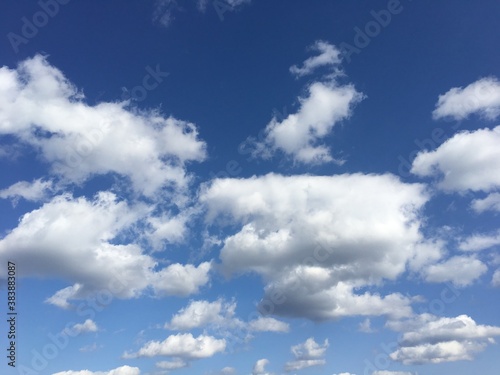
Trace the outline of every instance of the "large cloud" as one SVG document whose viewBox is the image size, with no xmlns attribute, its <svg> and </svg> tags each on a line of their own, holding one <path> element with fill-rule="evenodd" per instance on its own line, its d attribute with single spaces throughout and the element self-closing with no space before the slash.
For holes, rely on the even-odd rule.
<svg viewBox="0 0 500 375">
<path fill-rule="evenodd" d="M 136 192 L 150 196 L 162 189 L 183 190 L 189 181 L 185 166 L 188 161 L 202 161 L 205 157 L 205 143 L 198 139 L 195 125 L 171 117 L 165 118 L 153 111 L 140 111 L 126 108 L 125 103 L 102 103 L 92 106 L 85 103 L 82 95 L 59 70 L 49 64 L 44 57 L 38 55 L 22 62 L 17 69 L 0 68 L 0 134 L 15 136 L 19 141 L 31 145 L 50 166 L 52 172 L 69 182 L 80 183 L 97 174 L 114 173 L 130 180 Z"/>
<path fill-rule="evenodd" d="M 335 124 L 350 117 L 353 106 L 362 100 L 363 96 L 351 84 L 341 85 L 334 76 L 323 80 L 314 82 L 308 87 L 308 94 L 304 97 L 299 97 L 300 107 L 296 113 L 289 115 L 281 121 L 274 117 L 265 128 L 265 139 L 255 144 L 254 156 L 260 156 L 266 158 L 279 151 L 292 158 L 295 162 L 309 164 L 316 164 L 334 161 L 327 146 L 318 142 L 330 134 Z M 290 69 L 294 74 L 301 75 L 310 73 L 319 66 L 328 65 L 336 67 L 340 61 L 340 52 L 336 47 L 325 42 L 319 41 L 313 46 L 320 51 L 320 55 L 306 60 L 301 68 L 294 66 Z"/>
<path fill-rule="evenodd" d="M 441 177 L 438 188 L 448 191 L 489 191 L 500 188 L 500 125 L 492 129 L 487 128 L 469 132 L 465 131 L 455 135 L 433 151 L 421 151 L 413 161 L 411 172 L 419 176 Z"/>
<path fill-rule="evenodd" d="M 461 315 L 453 318 L 439 317 L 429 314 L 422 314 L 408 321 L 392 322 L 388 323 L 389 328 L 404 332 L 398 349 L 390 354 L 391 359 L 408 364 L 438 363 L 462 360 L 472 360 L 475 354 L 483 350 L 490 344 L 494 343 L 493 337 L 500 335 L 500 327 L 482 325 L 478 325 L 473 319 L 466 315 Z"/>
<path fill-rule="evenodd" d="M 138 297 L 145 288 L 152 287 L 157 295 L 169 294 L 185 296 L 197 292 L 200 287 L 209 281 L 208 274 L 211 267 L 210 263 L 202 263 L 197 267 L 190 265 L 172 264 L 156 271 L 157 261 L 150 256 L 145 254 L 139 245 L 133 243 L 119 244 L 114 241 L 120 233 L 148 213 L 149 207 L 141 205 L 130 206 L 123 201 L 119 201 L 113 193 L 101 192 L 92 200 L 64 195 L 56 197 L 39 208 L 23 216 L 18 226 L 0 240 L 0 260 L 4 262 L 10 260 L 22 265 L 19 269 L 19 276 L 62 278 L 75 284 L 58 292 L 47 301 L 62 307 L 68 307 L 70 299 L 83 298 L 96 292 L 105 290 L 120 298 Z M 5 270 L 1 270 L 0 277 L 6 277 Z"/>
<path fill-rule="evenodd" d="M 438 102 L 433 113 L 434 118 L 451 117 L 457 120 L 463 119 L 474 113 L 476 113 L 488 119 L 494 119 L 500 115 L 500 82 L 494 77 L 487 77 L 479 80 L 463 88 L 456 87 L 451 89 L 446 93 L 439 96 Z"/>
<path fill-rule="evenodd" d="M 294 316 L 304 316 L 315 319 L 325 319 L 352 315 L 410 314 L 409 299 L 396 293 L 383 297 L 369 293 L 355 294 L 355 288 L 379 283 L 384 279 L 395 279 L 404 272 L 408 264 L 417 264 L 422 268 L 428 259 L 439 259 L 440 249 L 436 247 L 422 255 L 417 254 L 424 240 L 419 230 L 420 224 L 419 211 L 428 198 L 423 185 L 403 183 L 393 175 L 385 175 L 291 176 L 269 175 L 244 179 L 218 179 L 202 190 L 200 200 L 207 210 L 206 219 L 208 223 L 223 225 L 229 223 L 237 228 L 235 233 L 226 237 L 220 255 L 222 272 L 227 275 L 249 272 L 255 272 L 262 275 L 267 284 L 266 293 L 269 298 L 276 293 L 281 294 L 280 302 L 273 303 L 272 309 L 275 313 Z"/>
</svg>

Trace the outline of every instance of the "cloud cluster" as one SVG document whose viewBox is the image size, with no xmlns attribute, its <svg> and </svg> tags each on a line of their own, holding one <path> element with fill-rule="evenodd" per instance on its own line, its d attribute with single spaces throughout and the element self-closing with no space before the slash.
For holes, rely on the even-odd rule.
<svg viewBox="0 0 500 375">
<path fill-rule="evenodd" d="M 271 375 L 271 373 L 270 373 L 265 370 L 265 366 L 266 366 L 269 364 L 269 360 L 267 359 L 261 359 L 257 360 L 254 366 L 252 371 L 252 375 Z"/>
<path fill-rule="evenodd" d="M 132 225 L 149 210 L 146 206 L 128 204 L 109 192 L 101 192 L 92 200 L 64 195 L 56 197 L 39 208 L 23 216 L 18 226 L 0 240 L 0 260 L 5 261 L 10 260 L 24 265 L 19 271 L 19 276 L 60 278 L 75 284 L 58 292 L 47 301 L 61 307 L 69 307 L 69 300 L 83 298 L 100 291 L 105 291 L 118 298 L 130 298 L 139 296 L 147 287 L 151 287 L 156 295 L 175 295 L 184 296 L 198 292 L 199 288 L 208 283 L 211 263 L 205 262 L 197 266 L 191 265 L 172 264 L 161 269 L 155 270 L 158 264 L 156 260 L 145 253 L 139 245 L 133 243 L 125 244 L 118 244 L 113 241 L 124 230 Z M 1 270 L 0 276 L 5 277 L 5 270 Z"/>
<path fill-rule="evenodd" d="M 0 68 L 0 135 L 12 135 L 21 142 L 35 148 L 43 161 L 49 164 L 52 173 L 70 183 L 83 183 L 93 176 L 113 173 L 129 181 L 136 192 L 150 197 L 161 191 L 170 190 L 177 191 L 185 189 L 190 180 L 186 170 L 186 162 L 205 160 L 205 142 L 198 140 L 196 128 L 193 124 L 170 117 L 165 118 L 155 111 L 140 111 L 126 107 L 126 103 L 100 103 L 93 106 L 86 104 L 82 93 L 76 89 L 58 69 L 50 65 L 44 57 L 38 55 L 20 63 L 17 69 Z"/>
<path fill-rule="evenodd" d="M 323 358 L 327 349 L 329 345 L 327 338 L 322 345 L 318 343 L 311 337 L 306 340 L 305 342 L 291 347 L 291 351 L 294 357 L 294 361 L 290 361 L 285 364 L 285 370 L 287 372 L 300 370 L 305 368 L 315 366 L 324 365 L 327 361 Z"/>
<path fill-rule="evenodd" d="M 301 106 L 296 113 L 288 115 L 285 119 L 280 120 L 275 117 L 268 123 L 265 129 L 265 139 L 255 144 L 254 156 L 268 158 L 277 152 L 281 152 L 292 158 L 294 162 L 306 164 L 320 164 L 336 160 L 331 156 L 329 147 L 319 142 L 329 135 L 336 124 L 350 117 L 352 108 L 363 99 L 363 95 L 350 84 L 343 85 L 338 82 L 335 76 L 313 82 L 307 89 L 307 96 L 297 98 Z M 309 74 L 320 66 L 330 66 L 337 67 L 340 62 L 340 51 L 334 46 L 322 41 L 317 41 L 313 47 L 321 53 L 304 61 L 303 67 L 291 66 L 290 71 L 298 76 Z"/>
<path fill-rule="evenodd" d="M 408 264 L 418 268 L 440 257 L 441 248 L 429 244 L 425 253 L 418 252 L 425 240 L 420 232 L 420 210 L 428 198 L 423 185 L 402 183 L 397 177 L 390 175 L 365 175 L 361 174 L 326 176 L 285 176 L 270 174 L 264 176 L 241 179 L 219 179 L 204 187 L 199 200 L 205 206 L 207 223 L 221 225 L 229 222 L 237 231 L 225 237 L 220 255 L 222 272 L 228 275 L 253 272 L 261 275 L 266 282 L 266 299 L 276 293 L 281 294 L 280 303 L 273 304 L 271 313 L 315 319 L 329 319 L 352 315 L 410 314 L 409 299 L 397 293 L 384 296 L 369 293 L 355 294 L 355 288 L 377 284 L 386 279 L 394 280 L 404 272 Z"/>
<path fill-rule="evenodd" d="M 388 322 L 388 327 L 395 330 L 404 332 L 398 349 L 390 354 L 391 359 L 406 364 L 438 363 L 462 360 L 472 360 L 475 354 L 482 351 L 489 345 L 494 343 L 493 336 L 500 336 L 500 327 L 483 325 L 478 325 L 473 319 L 466 315 L 461 315 L 453 318 L 439 317 L 429 314 L 421 314 L 409 320 L 394 322 Z"/>
</svg>

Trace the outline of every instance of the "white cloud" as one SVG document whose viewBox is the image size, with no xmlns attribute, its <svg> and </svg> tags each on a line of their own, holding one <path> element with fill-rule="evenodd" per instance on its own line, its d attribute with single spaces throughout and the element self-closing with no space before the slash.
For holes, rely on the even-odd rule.
<svg viewBox="0 0 500 375">
<path fill-rule="evenodd" d="M 277 315 L 306 317 L 319 320 L 355 315 L 411 314 L 410 299 L 398 294 L 383 296 L 366 292 L 360 295 L 354 293 L 356 288 L 380 283 L 385 279 L 394 280 L 406 270 L 407 265 L 417 260 L 422 265 L 428 264 L 417 258 L 417 252 L 425 241 L 420 231 L 420 209 L 428 199 L 423 185 L 402 183 L 396 176 L 387 175 L 285 176 L 269 174 L 265 176 L 243 179 L 219 179 L 201 189 L 200 201 L 206 209 L 206 221 L 212 225 L 228 222 L 237 227 L 236 233 L 226 236 L 220 255 L 222 272 L 226 275 L 253 272 L 261 275 L 266 283 L 266 295 L 260 307 Z M 271 303 L 274 293 L 281 294 L 282 304 Z"/>
<path fill-rule="evenodd" d="M 363 96 L 351 85 L 339 85 L 334 82 L 315 82 L 308 87 L 308 96 L 299 98 L 300 108 L 296 113 L 289 115 L 281 121 L 276 118 L 272 119 L 265 129 L 266 136 L 263 142 L 257 144 L 253 155 L 266 158 L 271 157 L 275 152 L 280 151 L 289 156 L 296 162 L 307 164 L 317 164 L 334 161 L 327 146 L 318 142 L 330 134 L 335 124 L 350 117 L 353 106 L 361 100 Z"/>
<path fill-rule="evenodd" d="M 234 312 L 236 307 L 236 303 L 227 303 L 220 299 L 219 300 L 212 302 L 202 300 L 198 301 L 191 301 L 189 305 L 181 310 L 175 315 L 171 319 L 170 323 L 165 324 L 165 328 L 173 330 L 189 330 L 195 328 L 204 327 L 210 324 L 231 324 L 231 322 L 234 318 Z"/>
<path fill-rule="evenodd" d="M 183 360 L 179 358 L 177 358 L 171 361 L 161 361 L 156 363 L 156 367 L 166 370 L 171 370 L 176 369 L 183 368 L 188 366 L 188 363 Z"/>
<path fill-rule="evenodd" d="M 76 371 L 64 371 L 51 374 L 54 375 L 140 375 L 140 369 L 136 367 L 122 366 L 115 369 L 108 371 L 103 371 L 93 372 L 88 370 Z"/>
<path fill-rule="evenodd" d="M 96 332 L 98 331 L 98 327 L 96 323 L 92 320 L 91 319 L 87 319 L 84 323 L 79 323 L 70 328 L 70 335 L 78 335 L 82 333 Z"/>
<path fill-rule="evenodd" d="M 463 240 L 459 245 L 459 249 L 463 251 L 479 251 L 490 248 L 495 246 L 500 245 L 500 231 L 495 234 L 491 235 L 481 234 L 475 234 L 468 237 Z"/>
<path fill-rule="evenodd" d="M 372 333 L 376 331 L 371 327 L 371 320 L 368 318 L 367 318 L 359 324 L 358 329 L 361 332 L 368 333 Z"/>
<path fill-rule="evenodd" d="M 450 89 L 447 93 L 440 95 L 433 114 L 433 118 L 451 117 L 457 120 L 461 120 L 466 118 L 470 115 L 476 113 L 487 119 L 493 120 L 500 115 L 500 82 L 494 77 L 487 77 L 470 84 L 464 88 L 458 87 Z"/>
<path fill-rule="evenodd" d="M 500 287 L 500 269 L 497 269 L 494 273 L 492 279 L 492 285 L 496 287 Z"/>
<path fill-rule="evenodd" d="M 434 282 L 441 283 L 450 281 L 459 286 L 466 286 L 472 284 L 473 282 L 487 271 L 487 266 L 482 262 L 473 256 L 455 256 L 441 263 L 428 266 L 423 272 L 425 276 L 425 280 L 429 282 Z"/>
<path fill-rule="evenodd" d="M 191 360 L 211 357 L 217 353 L 225 351 L 226 343 L 225 339 L 217 339 L 211 336 L 201 335 L 195 338 L 191 333 L 170 335 L 163 341 L 151 341 L 147 343 L 136 353 L 125 353 L 122 357 L 127 358 L 151 357 L 160 356 L 176 357 L 185 360 Z"/>
<path fill-rule="evenodd" d="M 271 317 L 259 317 L 258 319 L 250 321 L 248 325 L 250 330 L 258 332 L 288 332 L 290 328 L 288 324 Z"/>
<path fill-rule="evenodd" d="M 297 65 L 290 66 L 290 72 L 298 77 L 310 74 L 316 69 L 320 67 L 329 66 L 334 67 L 338 66 L 341 62 L 341 53 L 339 49 L 325 41 L 317 40 L 310 48 L 310 49 L 319 53 L 317 56 L 310 57 L 304 61 L 302 67 L 298 67 Z"/>
<path fill-rule="evenodd" d="M 419 176 L 441 177 L 437 187 L 447 191 L 489 191 L 500 186 L 500 141 L 500 125 L 492 130 L 486 128 L 470 132 L 466 131 L 458 133 L 441 145 L 435 151 L 425 151 L 419 152 L 412 165 L 411 172 Z"/>
<path fill-rule="evenodd" d="M 22 181 L 16 183 L 7 188 L 0 191 L 0 198 L 6 199 L 10 198 L 16 203 L 19 198 L 22 198 L 29 201 L 38 201 L 43 200 L 48 197 L 48 193 L 52 188 L 52 181 L 48 180 L 37 179 L 32 182 Z"/>
<path fill-rule="evenodd" d="M 252 141 L 252 154 L 254 157 L 271 158 L 276 152 L 281 152 L 292 158 L 295 163 L 312 164 L 318 164 L 330 162 L 335 162 L 342 164 L 343 160 L 337 160 L 333 158 L 327 145 L 321 143 L 321 140 L 330 135 L 334 126 L 338 123 L 349 118 L 353 107 L 365 97 L 351 84 L 341 85 L 336 79 L 339 74 L 340 52 L 336 47 L 323 41 L 317 41 L 312 48 L 321 53 L 317 56 L 311 57 L 305 61 L 302 67 L 292 66 L 289 71 L 299 76 L 311 73 L 315 69 L 322 66 L 332 66 L 336 72 L 330 75 L 321 81 L 312 82 L 307 89 L 307 95 L 298 98 L 300 105 L 298 111 L 281 120 L 274 116 L 265 129 L 265 137 L 263 141 L 259 142 Z"/>
<path fill-rule="evenodd" d="M 476 199 L 472 201 L 471 206 L 475 212 L 481 213 L 489 210 L 493 211 L 500 212 L 500 193 L 490 193 L 486 198 L 482 199 Z"/>
<path fill-rule="evenodd" d="M 269 363 L 269 360 L 267 359 L 260 359 L 258 360 L 257 360 L 254 366 L 252 371 L 252 375 L 271 375 L 270 373 L 265 370 L 265 365 L 266 367 Z"/>
<path fill-rule="evenodd" d="M 39 208 L 23 216 L 18 226 L 0 240 L 0 260 L 16 261 L 24 266 L 19 270 L 19 276 L 60 278 L 75 283 L 58 292 L 46 301 L 62 307 L 69 307 L 68 300 L 85 298 L 98 291 L 106 291 L 119 298 L 130 298 L 139 296 L 147 287 L 152 287 L 157 295 L 174 295 L 185 296 L 196 292 L 209 281 L 208 274 L 211 268 L 211 263 L 202 263 L 196 267 L 192 265 L 172 264 L 155 272 L 157 261 L 147 254 L 136 244 L 115 244 L 112 240 L 149 212 L 147 207 L 140 205 L 129 206 L 123 201 L 118 201 L 114 194 L 101 192 L 92 200 L 64 195 L 56 197 Z M 0 277 L 5 277 L 5 271 L 0 271 Z"/>
<path fill-rule="evenodd" d="M 44 57 L 38 55 L 22 62 L 17 69 L 0 68 L 0 134 L 16 136 L 20 141 L 33 147 L 44 161 L 49 164 L 52 173 L 71 183 L 81 183 L 96 175 L 113 173 L 130 182 L 135 191 L 150 197 L 161 192 L 184 192 L 190 180 L 185 164 L 190 161 L 201 161 L 205 159 L 205 143 L 198 139 L 195 125 L 171 117 L 165 118 L 155 111 L 141 111 L 126 107 L 126 103 L 105 102 L 92 106 L 83 102 L 83 94 L 76 89 L 57 68 L 49 65 Z"/>
<path fill-rule="evenodd" d="M 329 345 L 327 338 L 322 345 L 315 342 L 314 338 L 310 337 L 305 342 L 291 347 L 291 351 L 295 359 L 286 363 L 285 366 L 285 371 L 289 372 L 303 369 L 308 367 L 320 365 L 324 365 L 326 362 L 323 358 L 327 349 Z"/>
<path fill-rule="evenodd" d="M 422 314 L 408 321 L 388 323 L 389 328 L 404 332 L 398 349 L 390 354 L 391 359 L 407 364 L 439 363 L 462 360 L 472 360 L 474 355 L 483 350 L 490 344 L 494 343 L 493 337 L 500 335 L 500 327 L 482 325 L 478 325 L 473 319 L 466 315 L 461 315 L 454 318 L 439 317 L 429 314 Z"/>
</svg>

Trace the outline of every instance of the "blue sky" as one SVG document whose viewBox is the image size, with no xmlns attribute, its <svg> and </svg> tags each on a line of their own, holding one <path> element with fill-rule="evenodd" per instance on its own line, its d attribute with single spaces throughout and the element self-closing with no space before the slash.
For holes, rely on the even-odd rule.
<svg viewBox="0 0 500 375">
<path fill-rule="evenodd" d="M 8 307 L 8 262 L 16 263 L 15 369 L 4 355 L 1 373 L 32 375 L 137 375 L 182 374 L 225 375 L 305 374 L 369 375 L 496 374 L 500 328 L 498 296 L 500 289 L 500 101 L 499 2 L 487 0 L 478 5 L 469 1 L 339 1 L 187 0 L 109 1 L 45 0 L 2 3 L 0 14 L 0 252 L 1 304 Z M 5 354 L 10 345 L 7 310 L 2 309 L 0 341 Z"/>
</svg>

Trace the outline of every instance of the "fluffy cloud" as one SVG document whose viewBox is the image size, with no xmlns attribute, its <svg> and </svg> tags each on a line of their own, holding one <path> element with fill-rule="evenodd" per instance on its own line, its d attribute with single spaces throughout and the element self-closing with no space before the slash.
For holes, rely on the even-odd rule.
<svg viewBox="0 0 500 375">
<path fill-rule="evenodd" d="M 122 357 L 127 358 L 151 357 L 160 356 L 176 357 L 185 360 L 191 360 L 211 357 L 217 353 L 225 351 L 226 343 L 225 339 L 217 339 L 211 336 L 201 335 L 195 338 L 191 333 L 168 336 L 163 342 L 155 341 L 151 341 L 147 343 L 135 353 L 125 353 Z"/>
<path fill-rule="evenodd" d="M 479 80 L 463 88 L 452 88 L 447 93 L 440 95 L 433 114 L 434 118 L 451 117 L 457 120 L 465 119 L 471 114 L 476 113 L 488 119 L 494 119 L 500 115 L 500 82 L 494 77 L 487 77 Z"/>
<path fill-rule="evenodd" d="M 157 367 L 164 370 L 171 370 L 176 369 L 183 368 L 188 366 L 188 363 L 183 360 L 179 358 L 177 358 L 171 361 L 161 361 L 156 363 L 156 367 Z"/>
<path fill-rule="evenodd" d="M 54 375 L 140 375 L 140 371 L 138 367 L 122 366 L 121 367 L 108 371 L 103 371 L 93 372 L 88 370 L 76 371 L 64 371 L 51 374 Z"/>
<path fill-rule="evenodd" d="M 493 129 L 480 129 L 472 132 L 466 131 L 457 134 L 433 151 L 425 151 L 419 152 L 412 165 L 411 172 L 419 176 L 430 176 L 441 177 L 437 187 L 447 191 L 489 191 L 500 186 L 500 141 L 500 125 Z"/>
<path fill-rule="evenodd" d="M 335 78 L 330 77 L 326 80 L 314 82 L 309 86 L 307 96 L 299 98 L 300 107 L 296 113 L 289 115 L 281 121 L 274 117 L 265 128 L 265 140 L 256 143 L 253 155 L 268 158 L 272 156 L 275 152 L 279 151 L 292 158 L 295 162 L 309 164 L 316 164 L 335 161 L 326 145 L 318 142 L 330 134 L 335 124 L 350 117 L 352 108 L 363 99 L 363 95 L 357 91 L 352 84 L 340 85 Z M 299 75 L 310 73 L 315 68 L 324 65 L 334 65 L 338 63 L 340 52 L 336 47 L 324 42 L 317 42 L 314 48 L 320 51 L 321 55 L 305 60 L 303 68 L 292 67 L 291 71 Z"/>
<path fill-rule="evenodd" d="M 481 234 L 475 234 L 464 239 L 459 245 L 459 249 L 463 251 L 478 251 L 491 248 L 495 246 L 500 245 L 500 231 L 495 234 L 491 235 Z"/>
<path fill-rule="evenodd" d="M 84 323 L 75 324 L 74 326 L 70 328 L 71 333 L 69 334 L 72 335 L 78 335 L 82 333 L 95 332 L 99 331 L 98 330 L 97 324 L 93 321 L 91 319 L 87 319 Z"/>
<path fill-rule="evenodd" d="M 130 298 L 139 296 L 145 288 L 152 287 L 157 295 L 188 295 L 197 292 L 200 286 L 207 284 L 211 263 L 204 262 L 197 267 L 190 265 L 172 264 L 155 272 L 157 264 L 154 258 L 145 254 L 137 244 L 116 244 L 112 241 L 120 234 L 148 212 L 148 208 L 140 205 L 131 206 L 123 201 L 119 201 L 114 194 L 101 192 L 92 200 L 64 195 L 56 197 L 39 208 L 23 216 L 18 226 L 0 240 L 0 259 L 3 261 L 12 260 L 24 265 L 19 271 L 19 276 L 43 277 L 58 278 L 71 281 L 75 284 L 58 292 L 47 301 L 65 308 L 69 306 L 68 300 L 82 298 L 103 290 L 110 292 L 117 298 Z M 0 277 L 5 277 L 5 271 L 0 271 Z"/>
<path fill-rule="evenodd" d="M 422 314 L 409 321 L 396 322 L 388 323 L 389 328 L 404 332 L 398 349 L 390 354 L 391 359 L 408 364 L 438 363 L 462 360 L 472 360 L 475 354 L 485 349 L 488 344 L 494 343 L 493 337 L 500 335 L 500 327 L 482 325 L 478 325 L 473 319 L 466 315 L 461 315 L 454 318 L 439 317 L 429 314 Z"/>
<path fill-rule="evenodd" d="M 266 367 L 269 363 L 269 360 L 267 359 L 260 359 L 258 360 L 257 360 L 254 366 L 252 371 L 252 375 L 270 375 L 270 373 L 265 370 L 265 365 Z"/>
<path fill-rule="evenodd" d="M 310 337 L 305 342 L 291 347 L 291 351 L 295 359 L 286 363 L 285 366 L 285 370 L 287 372 L 300 370 L 309 367 L 320 365 L 324 365 L 326 362 L 323 358 L 326 351 L 329 345 L 327 338 L 322 345 L 315 342 L 314 338 Z"/>
<path fill-rule="evenodd" d="M 7 188 L 0 191 L 0 198 L 6 199 L 8 198 L 13 199 L 14 204 L 20 198 L 30 201 L 39 201 L 44 199 L 48 197 L 48 192 L 53 188 L 52 181 L 48 180 L 37 179 L 32 182 L 22 181 L 16 183 Z"/>
<path fill-rule="evenodd" d="M 477 213 L 481 213 L 489 210 L 493 211 L 500 212 L 500 193 L 491 193 L 483 199 L 477 199 L 473 200 L 471 205 L 473 210 L 477 212 Z"/>
<path fill-rule="evenodd" d="M 269 175 L 244 179 L 220 179 L 203 188 L 200 199 L 206 210 L 207 223 L 237 225 L 236 233 L 226 237 L 220 255 L 222 272 L 227 275 L 251 272 L 259 273 L 267 283 L 263 308 L 266 312 L 317 319 L 326 319 L 352 315 L 411 314 L 410 300 L 398 294 L 391 294 L 384 297 L 371 293 L 355 294 L 355 288 L 379 283 L 385 279 L 394 280 L 406 270 L 406 266 L 417 259 L 417 251 L 424 240 L 419 230 L 420 226 L 419 211 L 428 198 L 422 185 L 402 183 L 396 176 L 386 175 L 289 176 Z M 280 294 L 280 303 L 273 303 L 275 294 Z M 420 266 L 427 263 L 418 258 Z"/>
<path fill-rule="evenodd" d="M 235 317 L 236 302 L 227 303 L 220 299 L 212 302 L 202 300 L 196 301 L 191 301 L 189 305 L 181 310 L 173 316 L 170 322 L 165 324 L 165 328 L 172 330 L 189 330 L 195 328 L 199 328 L 206 327 L 218 330 L 222 332 L 234 330 L 254 332 L 288 332 L 290 328 L 288 324 L 273 318 L 260 316 L 256 319 L 246 322 Z"/>
<path fill-rule="evenodd" d="M 206 326 L 210 324 L 231 324 L 234 319 L 234 312 L 236 307 L 236 303 L 226 303 L 219 299 L 219 300 L 212 302 L 202 300 L 198 301 L 191 301 L 189 305 L 181 310 L 175 315 L 171 319 L 170 323 L 165 324 L 165 328 L 173 330 L 188 330 Z"/>
<path fill-rule="evenodd" d="M 482 262 L 473 256 L 455 256 L 441 263 L 428 266 L 425 271 L 423 271 L 426 281 L 431 282 L 436 282 L 441 283 L 450 281 L 459 286 L 468 286 L 487 271 L 487 266 Z"/>
<path fill-rule="evenodd" d="M 302 67 L 298 67 L 297 65 L 290 66 L 290 72 L 298 77 L 310 74 L 316 69 L 320 67 L 329 66 L 334 67 L 338 66 L 341 62 L 341 55 L 340 51 L 336 47 L 332 45 L 327 42 L 319 40 L 314 43 L 310 48 L 310 49 L 319 53 L 317 56 L 310 57 L 303 62 Z"/>
<path fill-rule="evenodd" d="M 0 134 L 15 136 L 20 142 L 32 146 L 51 168 L 51 172 L 68 182 L 81 183 L 93 176 L 114 173 L 129 181 L 136 192 L 152 197 L 159 191 L 182 191 L 190 181 L 185 166 L 188 161 L 202 161 L 205 157 L 205 143 L 197 139 L 197 131 L 194 125 L 171 117 L 165 118 L 155 111 L 140 111 L 125 107 L 127 103 L 102 103 L 92 106 L 84 103 L 82 93 L 75 88 L 58 69 L 49 65 L 44 57 L 38 55 L 22 62 L 17 69 L 0 68 Z"/>
</svg>

